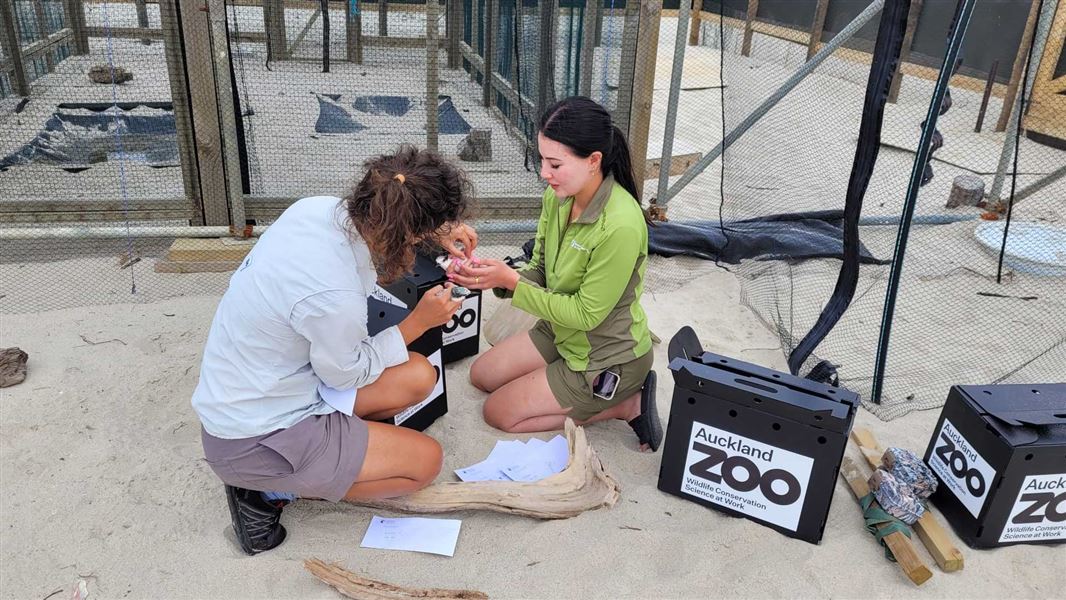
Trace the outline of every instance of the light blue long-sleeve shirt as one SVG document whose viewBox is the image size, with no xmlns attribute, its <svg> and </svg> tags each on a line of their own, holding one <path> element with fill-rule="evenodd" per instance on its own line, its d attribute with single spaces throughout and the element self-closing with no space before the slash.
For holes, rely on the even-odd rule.
<svg viewBox="0 0 1066 600">
<path fill-rule="evenodd" d="M 398 327 L 391 327 L 372 337 L 367 334 L 367 298 L 376 285 L 376 275 L 366 243 L 344 226 L 345 212 L 337 197 L 311 197 L 296 202 L 267 230 L 231 278 L 229 287 L 219 304 L 205 346 L 199 381 L 191 402 L 208 434 L 225 439 L 247 438 L 290 427 L 308 416 L 326 414 L 339 410 L 352 415 L 357 393 L 351 394 L 352 406 L 330 406 L 318 392 L 320 384 L 338 389 L 357 389 L 375 382 L 385 369 L 405 362 L 409 355 Z"/>
</svg>

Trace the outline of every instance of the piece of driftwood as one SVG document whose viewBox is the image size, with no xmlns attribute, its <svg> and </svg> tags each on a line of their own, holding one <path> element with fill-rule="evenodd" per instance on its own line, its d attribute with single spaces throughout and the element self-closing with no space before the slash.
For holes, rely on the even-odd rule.
<svg viewBox="0 0 1066 600">
<path fill-rule="evenodd" d="M 570 452 L 568 465 L 563 471 L 536 482 L 527 483 L 494 481 L 472 482 L 452 482 L 436 484 L 404 497 L 385 500 L 361 501 L 356 504 L 372 507 L 410 513 L 440 513 L 467 510 L 483 510 L 513 514 L 543 519 L 562 519 L 576 516 L 586 511 L 613 506 L 620 497 L 620 486 L 605 470 L 599 458 L 589 443 L 584 429 L 575 425 L 571 419 L 566 419 L 565 430 Z"/>
<path fill-rule="evenodd" d="M 107 65 L 98 65 L 90 68 L 88 75 L 89 79 L 95 83 L 104 84 L 109 84 L 113 83 L 120 84 L 133 80 L 133 74 L 121 67 L 111 67 Z"/>
<path fill-rule="evenodd" d="M 944 572 L 951 572 L 961 570 L 964 566 L 963 554 L 954 544 L 944 528 L 934 515 L 927 509 L 913 526 L 918 536 L 938 565 Z M 876 469 L 881 465 L 884 451 L 879 445 L 873 433 L 868 429 L 859 427 L 854 429 L 851 434 L 851 439 L 859 448 L 870 467 Z"/>
<path fill-rule="evenodd" d="M 318 559 L 304 560 L 304 567 L 317 578 L 335 589 L 343 596 L 358 600 L 391 600 L 414 599 L 441 600 L 487 600 L 488 596 L 480 591 L 466 590 L 455 590 L 431 588 L 425 589 L 402 587 L 361 577 L 335 564 L 328 564 Z"/>
<path fill-rule="evenodd" d="M 897 531 L 884 537 L 885 543 L 900 567 L 908 578 L 917 585 L 921 585 L 932 577 L 932 572 L 921 560 L 909 538 L 901 532 Z M 844 457 L 839 471 L 848 484 L 857 500 L 869 495 L 870 491 L 867 481 L 868 477 L 855 462 L 848 457 Z M 880 529 L 885 526 L 881 524 Z"/>
<path fill-rule="evenodd" d="M 28 354 L 17 347 L 0 349 L 0 388 L 12 386 L 22 382 L 26 377 L 26 364 L 28 360 Z"/>
<path fill-rule="evenodd" d="M 948 208 L 955 208 L 965 206 L 977 206 L 983 199 L 985 188 L 984 180 L 979 177 L 969 174 L 955 177 L 949 196 L 945 206 Z"/>
</svg>

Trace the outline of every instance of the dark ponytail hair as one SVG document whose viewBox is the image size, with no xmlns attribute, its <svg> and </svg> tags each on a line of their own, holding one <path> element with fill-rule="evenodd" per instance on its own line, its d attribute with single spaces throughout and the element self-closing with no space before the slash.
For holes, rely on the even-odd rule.
<svg viewBox="0 0 1066 600">
<path fill-rule="evenodd" d="M 574 96 L 559 101 L 546 110 L 539 120 L 539 132 L 546 137 L 567 146 L 576 155 L 585 158 L 598 151 L 602 153 L 601 172 L 604 176 L 611 175 L 640 205 L 629 146 L 623 132 L 612 123 L 610 113 L 602 106 L 588 97 Z"/>
<path fill-rule="evenodd" d="M 344 198 L 349 225 L 355 229 L 368 245 L 381 281 L 386 283 L 394 281 L 412 268 L 416 257 L 415 243 L 433 243 L 448 230 L 450 224 L 462 221 L 470 212 L 472 187 L 464 172 L 435 152 L 404 145 L 395 154 L 378 156 L 365 161 L 365 175 Z"/>
</svg>

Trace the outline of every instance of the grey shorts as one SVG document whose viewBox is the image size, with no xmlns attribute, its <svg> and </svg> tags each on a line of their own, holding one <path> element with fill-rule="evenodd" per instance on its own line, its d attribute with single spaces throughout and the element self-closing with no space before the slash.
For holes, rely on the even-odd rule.
<svg viewBox="0 0 1066 600">
<path fill-rule="evenodd" d="M 344 497 L 360 473 L 367 452 L 368 432 L 366 423 L 357 417 L 349 417 L 338 411 L 325 415 L 308 417 L 289 428 L 250 438 L 238 439 L 220 439 L 202 430 L 202 440 L 206 461 L 224 483 L 246 489 L 284 492 L 336 502 Z"/>
<path fill-rule="evenodd" d="M 554 341 L 554 334 L 549 323 L 542 320 L 529 331 L 530 339 L 547 364 L 546 373 L 549 387 L 561 407 L 571 409 L 567 415 L 579 421 L 584 421 L 622 402 L 642 389 L 645 379 L 653 367 L 654 355 L 651 350 L 637 359 L 608 368 L 579 372 L 572 371 L 559 353 Z M 610 370 L 619 376 L 619 382 L 612 400 L 607 400 L 593 395 L 593 384 L 596 378 L 606 370 Z"/>
</svg>

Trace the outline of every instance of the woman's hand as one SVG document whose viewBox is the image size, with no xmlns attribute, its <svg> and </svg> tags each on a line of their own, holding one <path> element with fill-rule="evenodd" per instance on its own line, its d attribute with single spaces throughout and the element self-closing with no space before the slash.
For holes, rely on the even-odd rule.
<svg viewBox="0 0 1066 600">
<path fill-rule="evenodd" d="M 458 258 L 469 259 L 473 259 L 473 253 L 477 246 L 478 240 L 477 234 L 473 227 L 462 223 L 452 223 L 447 226 L 447 230 L 440 236 L 440 245 L 453 256 Z M 458 247 L 461 243 L 462 248 Z"/>
<path fill-rule="evenodd" d="M 449 274 L 449 278 L 452 282 L 470 289 L 483 290 L 497 288 L 501 288 L 513 291 L 520 278 L 518 272 L 502 261 L 494 259 L 477 259 L 476 262 L 467 262 L 457 265 L 455 271 Z"/>
</svg>

